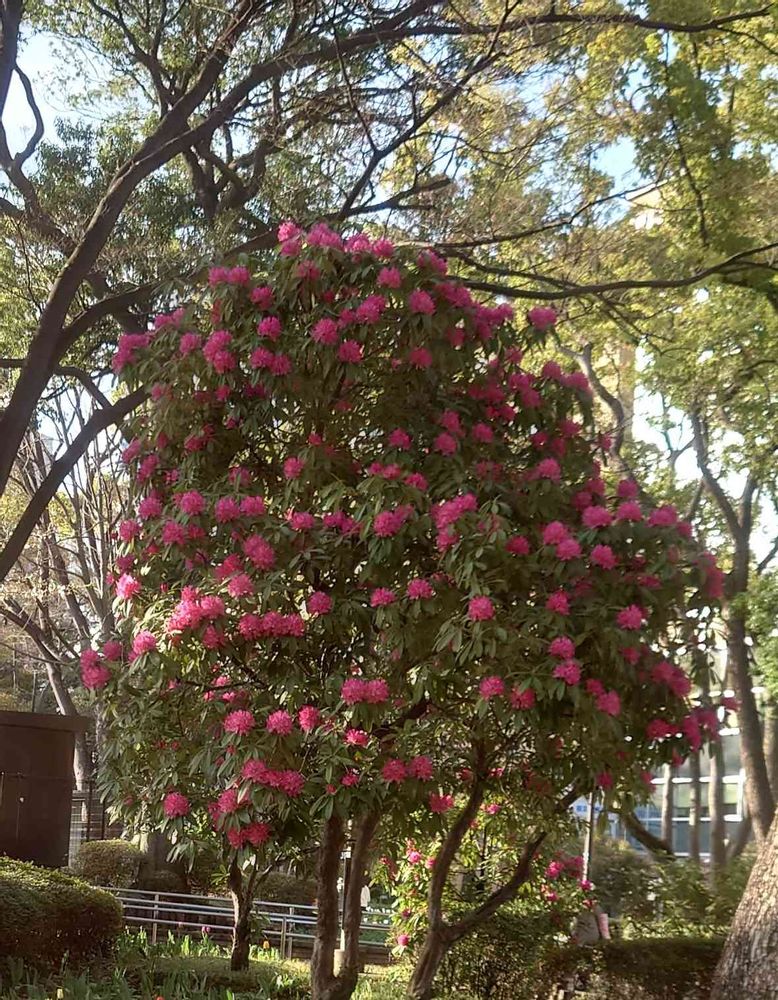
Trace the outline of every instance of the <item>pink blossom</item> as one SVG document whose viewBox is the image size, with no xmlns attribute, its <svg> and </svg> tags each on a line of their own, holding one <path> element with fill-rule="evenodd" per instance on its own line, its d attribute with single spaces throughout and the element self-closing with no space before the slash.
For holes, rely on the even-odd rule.
<svg viewBox="0 0 778 1000">
<path fill-rule="evenodd" d="M 431 367 L 433 360 L 433 355 L 427 348 L 420 346 L 411 350 L 408 357 L 408 360 L 411 366 L 421 370 Z"/>
<path fill-rule="evenodd" d="M 259 535 L 255 534 L 246 539 L 243 543 L 242 549 L 247 558 L 259 569 L 266 571 L 270 570 L 275 564 L 275 553 L 271 545 L 263 538 Z"/>
<path fill-rule="evenodd" d="M 290 713 L 284 710 L 277 710 L 270 714 L 266 721 L 266 728 L 268 732 L 284 736 L 288 735 L 292 732 L 293 726 L 293 719 Z"/>
<path fill-rule="evenodd" d="M 333 600 L 329 595 L 321 591 L 315 591 L 308 598 L 306 604 L 307 609 L 310 614 L 325 615 L 330 613 L 333 607 Z"/>
<path fill-rule="evenodd" d="M 406 933 L 399 933 L 397 936 L 397 945 L 401 948 L 405 948 L 409 945 L 410 941 L 410 936 Z"/>
<path fill-rule="evenodd" d="M 88 689 L 97 690 L 105 686 L 110 679 L 111 675 L 110 670 L 104 666 L 98 653 L 90 648 L 82 652 L 80 658 L 81 678 L 83 686 Z"/>
<path fill-rule="evenodd" d="M 121 643 L 115 640 L 109 640 L 104 644 L 102 652 L 106 660 L 110 662 L 120 662 L 123 656 L 123 647 Z"/>
<path fill-rule="evenodd" d="M 348 704 L 354 704 L 359 703 L 365 700 L 365 693 L 366 683 L 363 679 L 357 678 L 349 678 L 343 684 L 341 688 L 341 698 Z"/>
<path fill-rule="evenodd" d="M 135 656 L 139 656 L 157 649 L 157 639 L 149 630 L 142 630 L 135 635 L 132 646 L 132 651 Z"/>
<path fill-rule="evenodd" d="M 296 531 L 308 531 L 314 529 L 317 523 L 316 518 L 308 512 L 302 511 L 289 513 L 288 522 L 291 528 Z"/>
<path fill-rule="evenodd" d="M 223 727 L 226 732 L 232 733 L 238 735 L 244 735 L 250 732 L 255 726 L 255 719 L 252 713 L 247 710 L 236 710 L 228 714 L 225 718 L 223 723 Z"/>
<path fill-rule="evenodd" d="M 311 732 L 319 726 L 321 719 L 321 713 L 315 706 L 307 705 L 301 708 L 298 712 L 298 721 L 300 728 L 303 732 Z"/>
<path fill-rule="evenodd" d="M 418 780 L 425 781 L 432 780 L 434 773 L 434 768 L 431 759 L 427 756 L 422 755 L 413 757 L 408 764 L 408 772 L 410 776 Z"/>
<path fill-rule="evenodd" d="M 430 809 L 433 813 L 442 814 L 450 810 L 454 805 L 454 796 L 447 794 L 443 794 L 431 793 L 429 797 L 429 805 Z"/>
<path fill-rule="evenodd" d="M 282 331 L 280 319 L 276 316 L 266 316 L 261 319 L 258 325 L 257 330 L 259 336 L 266 337 L 272 341 L 276 341 L 279 337 Z"/>
<path fill-rule="evenodd" d="M 160 499 L 152 494 L 143 498 L 138 505 L 138 515 L 141 520 L 147 520 L 154 517 L 158 517 L 162 513 L 163 507 Z"/>
<path fill-rule="evenodd" d="M 678 513 L 675 507 L 671 505 L 665 505 L 651 512 L 648 519 L 649 526 L 670 527 L 675 526 L 678 521 Z"/>
<path fill-rule="evenodd" d="M 265 503 L 261 496 L 249 496 L 242 499 L 240 503 L 240 511 L 242 515 L 249 517 L 256 517 L 264 515 L 266 510 Z"/>
<path fill-rule="evenodd" d="M 371 607 L 375 608 L 389 605 L 395 602 L 396 598 L 396 594 L 393 590 L 385 588 L 376 588 L 371 592 L 370 603 Z"/>
<path fill-rule="evenodd" d="M 177 791 L 171 791 L 164 796 L 163 803 L 163 811 L 165 816 L 169 818 L 176 818 L 188 815 L 190 811 L 190 804 L 188 799 L 184 795 Z"/>
<path fill-rule="evenodd" d="M 364 700 L 371 704 L 379 704 L 387 701 L 389 697 L 389 688 L 387 682 L 383 679 L 374 679 L 366 682 L 364 689 Z"/>
<path fill-rule="evenodd" d="M 468 616 L 471 621 L 482 621 L 492 619 L 495 613 L 493 603 L 489 597 L 481 595 L 482 596 L 476 596 L 470 599 L 468 605 Z"/>
<path fill-rule="evenodd" d="M 442 454 L 449 456 L 455 454 L 458 446 L 455 438 L 450 434 L 443 432 L 438 435 L 435 439 L 434 444 L 435 449 Z"/>
<path fill-rule="evenodd" d="M 564 591 L 560 590 L 550 595 L 547 599 L 545 605 L 547 610 L 563 615 L 568 615 L 570 611 L 568 595 Z"/>
<path fill-rule="evenodd" d="M 410 435 L 403 429 L 398 428 L 390 433 L 388 440 L 390 447 L 396 448 L 399 450 L 407 450 L 411 447 L 412 441 Z"/>
<path fill-rule="evenodd" d="M 505 695 L 505 685 L 503 680 L 498 676 L 489 676 L 483 678 L 479 685 L 479 693 L 480 697 L 486 700 L 490 699 L 494 697 L 499 697 Z"/>
<path fill-rule="evenodd" d="M 522 536 L 513 536 L 506 542 L 506 549 L 510 554 L 524 556 L 529 554 L 530 550 L 530 545 L 528 540 Z"/>
<path fill-rule="evenodd" d="M 369 740 L 369 734 L 361 730 L 350 728 L 345 732 L 345 741 L 347 745 L 351 745 L 363 747 L 367 747 Z"/>
<path fill-rule="evenodd" d="M 534 470 L 538 479 L 547 479 L 553 481 L 559 481 L 561 478 L 561 469 L 558 462 L 554 459 L 548 458 L 540 461 Z"/>
<path fill-rule="evenodd" d="M 590 562 L 594 565 L 607 570 L 614 569 L 617 564 L 617 560 L 610 545 L 595 545 L 590 554 Z"/>
<path fill-rule="evenodd" d="M 258 306 L 262 310 L 268 309 L 272 307 L 274 299 L 273 289 L 268 286 L 260 286 L 252 289 L 250 295 L 251 302 Z"/>
<path fill-rule="evenodd" d="M 142 530 L 140 523 L 136 520 L 124 520 L 119 526 L 118 533 L 120 538 L 123 542 L 127 543 L 138 537 Z"/>
<path fill-rule="evenodd" d="M 577 540 L 572 538 L 565 539 L 556 546 L 556 554 L 558 559 L 562 561 L 568 561 L 580 557 L 582 552 L 581 547 Z"/>
<path fill-rule="evenodd" d="M 202 343 L 201 338 L 197 333 L 191 332 L 186 332 L 181 337 L 179 341 L 179 352 L 183 357 L 199 349 Z"/>
<path fill-rule="evenodd" d="M 401 288 L 402 278 L 401 273 L 397 267 L 384 267 L 379 272 L 377 280 L 377 284 L 381 287 L 396 289 Z"/>
<path fill-rule="evenodd" d="M 398 759 L 390 759 L 384 765 L 381 772 L 382 778 L 388 783 L 399 783 L 405 780 L 407 776 L 407 772 L 406 767 L 402 760 Z"/>
<path fill-rule="evenodd" d="M 191 516 L 196 516 L 201 514 L 205 508 L 205 499 L 198 491 L 194 490 L 183 493 L 174 495 L 174 499 L 182 513 Z"/>
<path fill-rule="evenodd" d="M 407 586 L 406 595 L 410 600 L 427 599 L 432 599 L 435 595 L 434 589 L 428 581 L 424 579 L 419 578 L 409 581 Z"/>
<path fill-rule="evenodd" d="M 625 501 L 617 508 L 615 516 L 617 521 L 639 522 L 644 518 L 639 504 L 635 501 Z"/>
<path fill-rule="evenodd" d="M 412 848 L 407 851 L 406 858 L 410 864 L 417 864 L 423 859 L 423 855 L 417 850 Z"/>
<path fill-rule="evenodd" d="M 172 520 L 168 520 L 163 526 L 162 535 L 162 541 L 163 545 L 185 545 L 188 537 L 186 529 L 182 524 Z"/>
<path fill-rule="evenodd" d="M 557 320 L 557 315 L 556 310 L 551 307 L 540 306 L 536 306 L 527 311 L 527 321 L 536 329 L 542 332 L 556 324 Z"/>
<path fill-rule="evenodd" d="M 311 332 L 312 339 L 318 343 L 328 346 L 334 346 L 340 338 L 340 334 L 337 322 L 330 318 L 323 318 L 316 323 Z"/>
<path fill-rule="evenodd" d="M 569 536 L 569 529 L 561 522 L 555 521 L 548 524 L 544 529 L 542 539 L 544 544 L 549 545 L 556 545 L 566 540 Z"/>
<path fill-rule="evenodd" d="M 510 702 L 513 709 L 520 710 L 529 710 L 535 705 L 536 699 L 535 693 L 533 689 L 527 688 L 522 691 L 516 688 L 511 691 Z"/>
<path fill-rule="evenodd" d="M 124 601 L 131 601 L 142 589 L 140 581 L 128 574 L 123 574 L 117 582 L 116 587 L 117 596 Z"/>
<path fill-rule="evenodd" d="M 241 510 L 240 505 L 236 499 L 232 497 L 222 497 L 214 504 L 214 516 L 217 523 L 227 523 L 236 519 L 240 516 Z"/>
<path fill-rule="evenodd" d="M 577 685 L 580 681 L 581 675 L 580 665 L 576 661 L 571 659 L 564 662 L 555 667 L 553 674 L 555 678 L 563 680 L 567 684 L 571 686 Z"/>
<path fill-rule="evenodd" d="M 428 483 L 425 477 L 419 473 L 410 473 L 405 478 L 405 483 L 421 491 L 426 491 L 428 488 Z"/>
<path fill-rule="evenodd" d="M 252 579 L 245 573 L 239 573 L 230 579 L 227 586 L 227 590 L 230 596 L 236 599 L 253 594 L 254 590 L 254 585 Z"/>
<path fill-rule="evenodd" d="M 589 506 L 582 512 L 582 522 L 588 528 L 608 527 L 612 522 L 612 515 L 604 506 Z"/>
<path fill-rule="evenodd" d="M 645 617 L 645 612 L 637 605 L 633 604 L 620 611 L 617 616 L 617 625 L 621 628 L 627 630 L 637 630 L 641 628 Z"/>
<path fill-rule="evenodd" d="M 417 288 L 409 294 L 408 301 L 408 305 L 412 314 L 425 314 L 429 315 L 434 314 L 436 308 L 433 298 L 426 292 Z"/>
<path fill-rule="evenodd" d="M 361 344 L 354 340 L 347 340 L 342 342 L 339 348 L 338 353 L 339 360 L 346 363 L 358 364 L 362 362 L 363 358 L 363 349 Z"/>
<path fill-rule="evenodd" d="M 621 711 L 621 705 L 619 696 L 617 692 L 611 690 L 598 695 L 596 699 L 596 706 L 602 712 L 611 716 L 618 716 Z"/>
<path fill-rule="evenodd" d="M 556 656 L 562 659 L 569 659 L 575 655 L 575 645 L 572 640 L 567 637 L 557 637 L 549 644 L 549 652 L 552 656 Z"/>
<path fill-rule="evenodd" d="M 305 460 L 295 457 L 290 457 L 285 460 L 283 468 L 285 478 L 289 480 L 296 479 L 299 477 L 305 466 Z"/>
</svg>

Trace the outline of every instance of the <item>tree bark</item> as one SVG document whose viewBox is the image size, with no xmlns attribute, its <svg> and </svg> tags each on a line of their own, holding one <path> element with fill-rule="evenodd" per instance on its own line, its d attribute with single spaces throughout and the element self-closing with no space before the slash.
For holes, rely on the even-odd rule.
<svg viewBox="0 0 778 1000">
<path fill-rule="evenodd" d="M 230 958 L 230 970 L 235 971 L 242 971 L 248 969 L 249 965 L 250 935 L 250 925 L 253 900 L 253 878 L 245 879 L 235 858 L 233 858 L 229 870 L 228 885 L 234 914 L 232 947 Z"/>
<path fill-rule="evenodd" d="M 338 930 L 338 893 L 337 886 L 341 855 L 345 841 L 344 823 L 339 817 L 334 815 L 323 824 L 318 855 L 317 874 L 317 922 L 311 962 L 311 1000 L 332 1000 L 332 990 L 336 982 L 334 971 L 334 955 L 337 944 Z"/>
<path fill-rule="evenodd" d="M 767 837 L 774 811 L 774 804 L 762 742 L 762 730 L 753 689 L 746 640 L 746 626 L 742 613 L 729 606 L 726 617 L 728 633 L 728 656 L 739 702 L 738 720 L 740 731 L 741 753 L 746 779 L 746 792 L 755 838 L 759 844 Z M 738 593 L 746 592 L 744 586 Z"/>
<path fill-rule="evenodd" d="M 778 817 L 776 817 L 758 856 L 743 897 L 737 910 L 715 976 L 711 1000 L 733 1000 L 740 997 L 750 1000 L 775 1000 L 778 984 Z"/>
<path fill-rule="evenodd" d="M 664 768 L 664 775 L 665 783 L 663 789 L 661 816 L 661 838 L 668 846 L 672 851 L 673 843 L 673 825 L 674 791 L 673 777 L 675 772 L 672 764 L 666 764 Z"/>
<path fill-rule="evenodd" d="M 699 864 L 700 860 L 700 817 L 701 813 L 700 802 L 700 760 L 699 751 L 690 753 L 689 761 L 691 781 L 690 792 L 689 833 L 689 856 L 691 860 Z"/>
<path fill-rule="evenodd" d="M 408 989 L 408 996 L 418 1000 L 428 1000 L 433 994 L 433 988 L 434 980 L 441 963 L 453 940 L 446 927 L 438 927 L 429 931 L 419 954 Z"/>
<path fill-rule="evenodd" d="M 710 865 L 713 872 L 720 871 L 726 864 L 724 807 L 724 767 L 723 750 L 720 742 L 711 745 L 710 752 L 710 773 L 708 789 L 708 795 L 710 826 Z"/>
</svg>

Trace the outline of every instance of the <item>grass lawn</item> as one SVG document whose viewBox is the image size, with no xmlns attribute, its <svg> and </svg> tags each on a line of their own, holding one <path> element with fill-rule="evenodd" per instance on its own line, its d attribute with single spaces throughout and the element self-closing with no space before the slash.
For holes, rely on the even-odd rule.
<svg viewBox="0 0 778 1000">
<path fill-rule="evenodd" d="M 252 959 L 248 971 L 236 973 L 230 971 L 227 952 L 208 940 L 171 939 L 152 946 L 143 934 L 122 937 L 113 962 L 102 962 L 78 973 L 63 969 L 58 974 L 42 975 L 12 959 L 0 964 L 0 996 L 5 1000 L 267 1000 L 305 1000 L 309 998 L 307 962 L 282 959 L 272 950 L 252 949 Z M 354 996 L 359 1000 L 400 1000 L 405 992 L 401 968 L 367 967 Z"/>
</svg>

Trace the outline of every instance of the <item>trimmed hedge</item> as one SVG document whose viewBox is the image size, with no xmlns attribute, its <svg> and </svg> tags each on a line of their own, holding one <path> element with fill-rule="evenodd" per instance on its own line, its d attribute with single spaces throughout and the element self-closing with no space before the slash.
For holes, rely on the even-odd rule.
<svg viewBox="0 0 778 1000">
<path fill-rule="evenodd" d="M 605 942 L 593 949 L 562 949 L 545 964 L 542 977 L 549 990 L 572 973 L 577 973 L 578 986 L 586 1000 L 612 1000 L 616 997 L 628 997 L 632 1000 L 708 1000 L 711 991 L 713 975 L 723 946 L 723 939 L 709 938 L 654 938 Z M 537 990 L 530 994 L 532 1000 L 545 1000 L 548 994 Z M 524 994 L 514 994 L 514 1000 Z"/>
<path fill-rule="evenodd" d="M 79 848 L 72 866 L 73 873 L 93 885 L 120 888 L 129 888 L 136 884 L 140 867 L 145 855 L 137 846 L 121 839 L 86 841 Z"/>
<path fill-rule="evenodd" d="M 707 1000 L 724 939 L 713 938 L 648 938 L 603 942 L 592 948 L 555 943 L 555 932 L 541 914 L 524 914 L 507 911 L 498 914 L 475 932 L 455 945 L 444 961 L 438 981 L 444 995 L 480 1000 L 547 1000 L 556 987 L 574 985 L 582 1000 L 612 1000 L 623 997 L 632 1000 Z"/>
<path fill-rule="evenodd" d="M 95 956 L 110 953 L 123 927 L 121 905 L 113 896 L 61 871 L 42 868 L 0 856 L 0 956 L 18 958 L 43 969 L 57 967 L 67 954 L 69 964 L 78 965 Z"/>
</svg>

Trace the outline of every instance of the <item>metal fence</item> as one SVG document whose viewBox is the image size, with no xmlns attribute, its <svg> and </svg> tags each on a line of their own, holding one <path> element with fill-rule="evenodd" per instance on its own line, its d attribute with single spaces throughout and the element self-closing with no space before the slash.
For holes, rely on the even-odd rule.
<svg viewBox="0 0 778 1000">
<path fill-rule="evenodd" d="M 216 942 L 228 941 L 232 934 L 233 910 L 230 898 L 129 889 L 109 889 L 122 902 L 125 924 L 146 927 L 153 943 L 170 932 L 176 935 L 204 934 Z M 260 940 L 267 940 L 284 957 L 310 955 L 315 935 L 316 907 L 258 900 L 253 905 Z M 359 945 L 377 962 L 388 955 L 387 938 L 392 918 L 391 910 L 368 908 L 364 911 Z"/>
<path fill-rule="evenodd" d="M 109 839 L 120 835 L 122 827 L 109 821 L 106 803 L 102 803 L 93 779 L 83 791 L 74 789 L 72 793 L 71 818 L 69 839 L 68 864 L 72 863 L 81 844 L 89 841 Z"/>
</svg>

